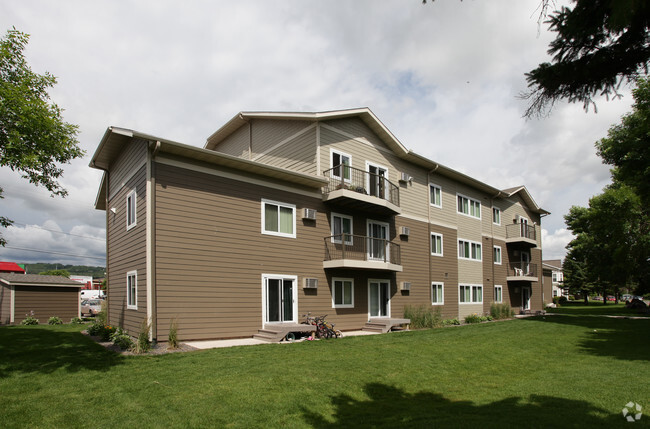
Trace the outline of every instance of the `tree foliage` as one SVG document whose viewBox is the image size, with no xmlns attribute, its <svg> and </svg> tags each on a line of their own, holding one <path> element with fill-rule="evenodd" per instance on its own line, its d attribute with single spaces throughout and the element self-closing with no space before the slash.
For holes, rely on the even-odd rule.
<svg viewBox="0 0 650 429">
<path fill-rule="evenodd" d="M 647 73 L 650 59 L 650 3 L 646 0 L 573 0 L 574 8 L 564 7 L 550 14 L 548 18 L 549 30 L 557 33 L 555 40 L 551 42 L 548 52 L 552 57 L 552 63 L 546 62 L 526 74 L 529 90 L 523 97 L 531 102 L 524 116 L 529 117 L 543 114 L 550 110 L 557 101 L 564 99 L 570 102 L 581 102 L 587 110 L 591 106 L 596 107 L 592 97 L 599 95 L 610 97 L 619 95 L 618 90 L 622 83 L 635 80 L 642 73 Z M 546 10 L 549 0 L 542 0 L 542 10 Z"/>
<path fill-rule="evenodd" d="M 63 269 L 56 269 L 54 270 L 50 270 L 38 273 L 40 274 L 38 275 L 44 275 L 59 276 L 69 278 L 70 274 L 67 270 Z"/>
<path fill-rule="evenodd" d="M 23 54 L 29 38 L 28 34 L 12 29 L 7 32 L 6 37 L 0 40 L 0 166 L 20 172 L 23 178 L 38 186 L 43 186 L 54 195 L 67 196 L 67 191 L 57 182 L 63 173 L 61 165 L 84 155 L 77 139 L 78 126 L 64 122 L 61 109 L 49 99 L 48 89 L 56 85 L 56 78 L 47 72 L 42 75 L 32 72 Z M 7 226 L 11 224 L 11 220 L 1 217 L 0 225 Z M 0 235 L 0 245 L 5 245 L 5 241 Z M 2 188 L 0 188 L 0 197 L 2 197 Z"/>
</svg>

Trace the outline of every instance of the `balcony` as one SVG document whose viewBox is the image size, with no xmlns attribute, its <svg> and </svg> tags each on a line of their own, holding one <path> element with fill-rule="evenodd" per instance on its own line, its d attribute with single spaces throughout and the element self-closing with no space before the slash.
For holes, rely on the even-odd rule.
<svg viewBox="0 0 650 429">
<path fill-rule="evenodd" d="M 341 268 L 354 269 L 377 270 L 400 272 L 402 271 L 400 248 L 399 244 L 393 243 L 388 240 L 363 236 L 346 234 L 341 234 L 324 238 L 325 246 L 325 256 L 323 264 L 323 268 Z"/>
<path fill-rule="evenodd" d="M 537 245 L 536 230 L 534 225 L 530 226 L 524 223 L 518 223 L 506 225 L 506 244 L 521 244 L 527 247 L 534 247 Z"/>
<path fill-rule="evenodd" d="M 382 175 L 371 173 L 342 164 L 323 172 L 325 176 L 329 180 L 329 184 L 325 186 L 323 193 L 323 202 L 334 202 L 352 211 L 361 211 L 392 215 L 401 213 L 399 198 L 399 187 L 391 182 Z"/>
<path fill-rule="evenodd" d="M 517 263 L 511 263 L 509 264 L 506 281 L 524 281 L 531 282 L 538 281 L 537 270 L 537 264 L 522 262 Z"/>
</svg>

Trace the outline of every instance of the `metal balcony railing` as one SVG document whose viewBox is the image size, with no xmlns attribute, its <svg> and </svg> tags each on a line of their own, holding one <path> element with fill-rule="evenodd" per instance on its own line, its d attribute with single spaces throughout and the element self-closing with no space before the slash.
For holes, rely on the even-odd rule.
<svg viewBox="0 0 650 429">
<path fill-rule="evenodd" d="M 520 262 L 515 263 L 510 263 L 507 276 L 510 277 L 537 277 L 537 264 L 532 263 Z"/>
<path fill-rule="evenodd" d="M 324 238 L 325 246 L 325 261 L 339 260 L 374 261 L 388 263 L 397 265 L 401 265 L 401 257 L 399 244 L 393 243 L 388 240 L 363 236 L 347 234 L 340 234 Z"/>
<path fill-rule="evenodd" d="M 362 194 L 369 195 L 386 200 L 399 207 L 399 187 L 391 182 L 385 176 L 372 173 L 342 164 L 325 171 L 323 175 L 329 179 L 329 183 L 324 190 L 325 194 L 341 189 L 351 190 Z"/>
<path fill-rule="evenodd" d="M 530 226 L 521 222 L 516 224 L 512 224 L 506 225 L 506 239 L 517 238 L 523 238 L 527 239 L 536 240 L 536 231 L 535 226 Z"/>
</svg>

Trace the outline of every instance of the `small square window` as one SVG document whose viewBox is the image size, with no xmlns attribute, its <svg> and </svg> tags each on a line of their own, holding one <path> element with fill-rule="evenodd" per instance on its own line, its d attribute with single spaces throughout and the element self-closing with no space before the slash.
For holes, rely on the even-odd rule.
<svg viewBox="0 0 650 429">
<path fill-rule="evenodd" d="M 262 233 L 272 235 L 294 238 L 296 237 L 295 228 L 295 217 L 296 210 L 295 205 L 288 204 L 267 200 L 262 200 Z"/>
<path fill-rule="evenodd" d="M 498 303 L 502 303 L 502 298 L 503 300 L 502 293 L 502 286 L 495 286 L 494 289 L 494 302 Z"/>
<path fill-rule="evenodd" d="M 333 278 L 332 296 L 333 308 L 354 308 L 354 283 L 353 279 Z"/>
<path fill-rule="evenodd" d="M 493 223 L 496 225 L 501 225 L 501 212 L 499 208 L 493 207 L 492 209 L 493 219 Z"/>
<path fill-rule="evenodd" d="M 137 198 L 136 191 L 132 190 L 126 197 L 126 229 L 128 230 L 132 228 L 136 225 L 137 221 Z"/>
<path fill-rule="evenodd" d="M 439 256 L 443 256 L 443 236 L 440 234 L 435 233 L 431 233 L 431 254 L 434 255 Z"/>
<path fill-rule="evenodd" d="M 502 263 L 502 256 L 501 247 L 499 246 L 495 246 L 493 247 L 494 255 L 494 264 L 501 265 Z"/>
<path fill-rule="evenodd" d="M 440 208 L 442 207 L 442 200 L 441 187 L 433 184 L 429 184 L 430 195 L 430 205 Z"/>
</svg>

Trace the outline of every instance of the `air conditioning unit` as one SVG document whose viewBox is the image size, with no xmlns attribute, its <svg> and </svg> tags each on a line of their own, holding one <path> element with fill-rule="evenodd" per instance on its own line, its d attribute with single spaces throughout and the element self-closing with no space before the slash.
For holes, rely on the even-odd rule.
<svg viewBox="0 0 650 429">
<path fill-rule="evenodd" d="M 316 220 L 317 212 L 317 210 L 313 209 L 305 208 L 303 212 L 303 219 L 305 219 Z"/>
<path fill-rule="evenodd" d="M 401 282 L 401 290 L 404 291 L 410 291 L 411 287 L 411 282 Z"/>
<path fill-rule="evenodd" d="M 408 182 L 412 180 L 411 176 L 407 173 L 405 172 L 401 172 L 400 181 L 401 182 Z"/>
<path fill-rule="evenodd" d="M 515 218 L 513 219 L 514 221 L 514 223 L 519 223 L 521 218 L 521 216 L 519 215 L 515 215 Z"/>
<path fill-rule="evenodd" d="M 303 288 L 306 289 L 317 289 L 318 285 L 318 279 L 316 278 L 304 278 L 304 283 Z"/>
<path fill-rule="evenodd" d="M 405 236 L 409 236 L 410 234 L 410 229 L 411 228 L 402 226 L 401 228 L 400 226 L 400 235 Z"/>
</svg>

